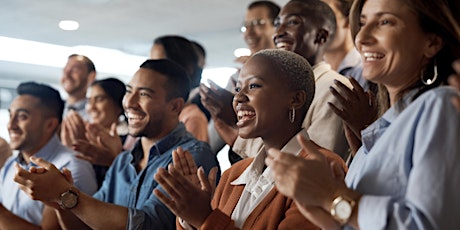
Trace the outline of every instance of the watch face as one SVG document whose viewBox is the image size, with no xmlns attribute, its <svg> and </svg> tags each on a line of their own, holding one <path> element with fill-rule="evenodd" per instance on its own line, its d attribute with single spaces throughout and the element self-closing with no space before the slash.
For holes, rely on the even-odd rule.
<svg viewBox="0 0 460 230">
<path fill-rule="evenodd" d="M 78 202 L 78 195 L 72 192 L 69 191 L 65 193 L 61 196 L 61 202 L 63 207 L 69 209 L 70 209 L 76 206 Z"/>
<path fill-rule="evenodd" d="M 352 208 L 349 202 L 345 200 L 341 200 L 341 201 L 337 203 L 335 212 L 336 210 L 336 215 L 341 219 L 347 219 L 351 216 L 352 210 Z"/>
</svg>

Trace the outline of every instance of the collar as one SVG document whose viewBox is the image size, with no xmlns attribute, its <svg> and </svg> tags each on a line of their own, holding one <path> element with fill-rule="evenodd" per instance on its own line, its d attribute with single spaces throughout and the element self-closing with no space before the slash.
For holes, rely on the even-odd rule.
<svg viewBox="0 0 460 230">
<path fill-rule="evenodd" d="M 357 48 L 354 48 L 350 50 L 340 64 L 338 68 L 337 72 L 341 73 L 343 71 L 352 68 L 361 64 L 362 63 L 362 59 L 360 53 L 355 49 Z"/>
<path fill-rule="evenodd" d="M 397 104 L 392 106 L 378 119 L 361 132 L 363 146 L 366 151 L 365 152 L 369 152 L 375 143 L 380 137 L 386 129 L 388 127 L 389 127 L 403 110 L 405 108 L 410 104 L 413 99 L 413 96 L 419 91 L 419 87 L 410 91 L 403 96 L 397 103 Z"/>
<path fill-rule="evenodd" d="M 314 75 L 315 81 L 316 82 L 325 74 L 328 72 L 330 72 L 332 70 L 330 65 L 323 61 L 321 61 L 312 67 Z"/>
<path fill-rule="evenodd" d="M 231 182 L 231 185 L 245 185 L 253 180 L 257 180 L 262 174 L 271 181 L 275 181 L 273 180 L 271 172 L 271 168 L 267 167 L 264 172 L 263 169 L 265 165 L 265 161 L 266 155 L 265 148 L 262 148 L 254 158 L 253 162 L 248 166 L 238 178 Z M 297 140 L 295 134 L 290 140 L 281 150 L 281 152 L 289 154 L 297 155 L 303 150 L 300 144 Z M 310 139 L 306 130 L 307 129 L 302 129 L 299 133 L 308 140 Z"/>
<path fill-rule="evenodd" d="M 41 158 L 47 161 L 49 161 L 56 153 L 55 149 L 60 145 L 60 143 L 59 139 L 55 133 L 51 138 L 38 152 L 33 155 L 36 157 Z M 21 151 L 18 154 L 17 161 L 20 165 L 25 167 L 29 166 L 37 166 L 31 162 L 27 164 Z"/>
<path fill-rule="evenodd" d="M 149 160 L 156 156 L 160 156 L 175 146 L 180 141 L 181 141 L 184 136 L 188 134 L 183 123 L 179 122 L 179 124 L 169 134 L 158 141 L 150 148 L 149 156 Z M 132 163 L 137 164 L 142 160 L 144 156 L 141 142 L 141 138 L 139 138 L 134 147 L 131 151 L 133 158 Z"/>
<path fill-rule="evenodd" d="M 86 98 L 83 99 L 78 101 L 73 104 L 72 105 L 66 102 L 65 105 L 65 111 L 72 109 L 76 111 L 84 110 L 85 108 L 85 107 L 87 100 Z"/>
</svg>

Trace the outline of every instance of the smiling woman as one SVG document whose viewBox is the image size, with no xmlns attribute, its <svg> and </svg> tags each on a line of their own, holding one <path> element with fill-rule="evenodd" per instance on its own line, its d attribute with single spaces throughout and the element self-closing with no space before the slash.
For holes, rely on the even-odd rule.
<svg viewBox="0 0 460 230">
<path fill-rule="evenodd" d="M 352 8 L 351 27 L 357 48 L 363 58 L 363 76 L 367 79 L 381 84 L 380 104 L 386 111 L 380 118 L 361 132 L 363 145 L 357 152 L 344 181 L 331 175 L 328 163 L 308 142 L 303 141 L 303 147 L 310 155 L 310 159 L 302 159 L 283 154 L 278 151 L 269 152 L 267 163 L 273 169 L 277 187 L 281 193 L 293 198 L 311 221 L 326 229 L 338 229 L 343 225 L 350 225 L 356 229 L 460 229 L 457 213 L 460 212 L 460 200 L 458 196 L 460 173 L 460 117 L 451 99 L 458 97 L 458 93 L 451 87 L 442 86 L 446 81 L 449 75 L 453 74 L 452 62 L 460 57 L 460 27 L 454 19 L 453 14 L 444 0 L 427 1 L 409 0 L 356 0 Z M 326 173 L 316 174 L 318 178 L 304 177 L 322 169 Z"/>
<path fill-rule="evenodd" d="M 256 53 L 244 64 L 237 83 L 233 106 L 238 115 L 239 135 L 245 138 L 252 138 L 261 137 L 264 143 L 265 148 L 258 152 L 255 158 L 244 159 L 235 164 L 223 174 L 210 203 L 211 186 L 203 177 L 202 172 L 198 174 L 202 184 L 207 184 L 203 192 L 200 187 L 190 182 L 182 175 L 173 170 L 161 170 L 155 175 L 155 179 L 161 184 L 168 196 L 156 188 L 154 192 L 182 221 L 179 229 L 189 224 L 199 229 L 316 229 L 318 228 L 302 217 L 294 201 L 279 193 L 274 187 L 274 179 L 271 175 L 271 168 L 264 165 L 264 161 L 267 155 L 266 151 L 270 148 L 282 148 L 287 154 L 305 156 L 295 136 L 297 134 L 309 138 L 306 130 L 302 128 L 302 121 L 313 99 L 315 88 L 312 69 L 306 60 L 299 55 L 292 52 L 281 50 L 264 50 Z M 312 142 L 328 159 L 345 168 L 339 156 L 317 146 Z"/>
</svg>

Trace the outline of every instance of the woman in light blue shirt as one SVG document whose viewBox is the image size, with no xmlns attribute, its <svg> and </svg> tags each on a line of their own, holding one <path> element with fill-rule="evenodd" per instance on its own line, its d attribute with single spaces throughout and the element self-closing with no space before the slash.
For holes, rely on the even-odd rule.
<svg viewBox="0 0 460 230">
<path fill-rule="evenodd" d="M 356 0 L 353 6 L 351 16 L 351 25 L 356 45 L 363 59 L 363 76 L 368 80 L 383 85 L 379 103 L 387 111 L 376 121 L 361 132 L 363 145 L 355 156 L 344 182 L 340 174 L 333 165 L 331 170 L 326 160 L 304 141 L 303 148 L 310 152 L 310 159 L 305 160 L 281 154 L 276 150 L 270 151 L 266 163 L 273 168 L 277 188 L 282 193 L 296 200 L 304 215 L 314 223 L 326 229 L 340 228 L 344 225 L 358 229 L 460 229 L 460 222 L 457 217 L 460 212 L 460 199 L 458 193 L 460 186 L 460 115 L 451 100 L 459 95 L 452 87 L 442 86 L 453 72 L 452 65 L 453 60 L 460 58 L 460 29 L 450 9 L 455 9 L 457 3 L 440 0 L 427 1 L 411 0 Z M 315 177 L 298 175 L 316 175 Z"/>
</svg>

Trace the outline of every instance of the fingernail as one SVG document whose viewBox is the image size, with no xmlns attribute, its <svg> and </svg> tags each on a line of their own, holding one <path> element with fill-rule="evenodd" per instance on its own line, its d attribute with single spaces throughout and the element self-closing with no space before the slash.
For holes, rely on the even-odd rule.
<svg viewBox="0 0 460 230">
<path fill-rule="evenodd" d="M 331 92 L 335 90 L 334 87 L 330 86 L 329 85 L 329 89 Z"/>
<path fill-rule="evenodd" d="M 332 81 L 336 84 L 339 82 L 337 81 L 339 80 L 335 79 Z"/>
</svg>

